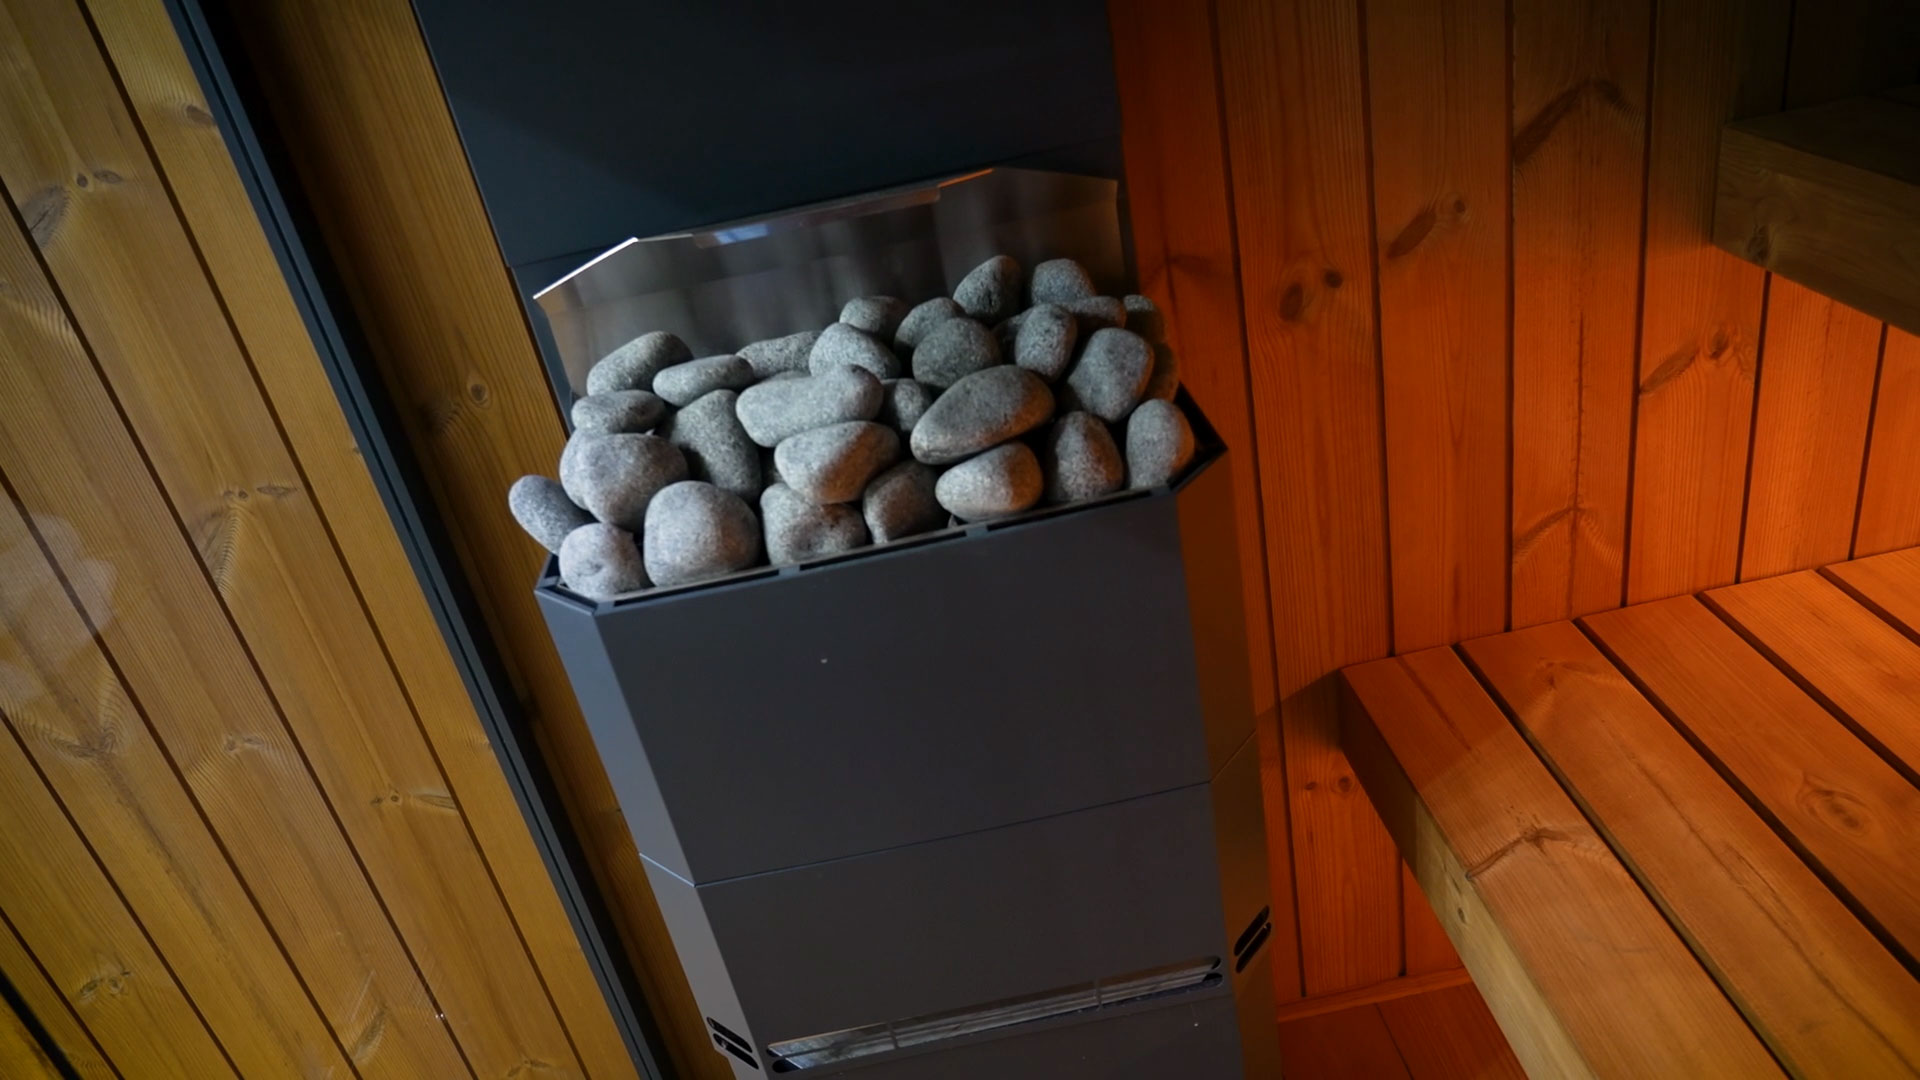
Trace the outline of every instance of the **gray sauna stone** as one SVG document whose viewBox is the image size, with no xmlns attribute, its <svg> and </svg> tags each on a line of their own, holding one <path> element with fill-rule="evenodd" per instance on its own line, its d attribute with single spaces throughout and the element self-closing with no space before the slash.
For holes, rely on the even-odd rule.
<svg viewBox="0 0 1920 1080">
<path fill-rule="evenodd" d="M 1168 483 L 1179 475 L 1194 458 L 1196 441 L 1189 422 L 1177 405 L 1160 399 L 1149 399 L 1136 408 L 1128 420 L 1126 430 L 1126 458 L 1129 487 L 1136 489 L 1150 488 Z"/>
<path fill-rule="evenodd" d="M 584 396 L 575 401 L 570 414 L 575 430 L 602 433 L 644 433 L 658 426 L 667 412 L 667 403 L 653 393 L 642 390 L 617 390 Z"/>
<path fill-rule="evenodd" d="M 748 344 L 738 350 L 738 355 L 748 363 L 757 377 L 764 379 L 777 373 L 795 371 L 803 373 L 807 371 L 809 356 L 819 336 L 820 331 L 808 330 Z"/>
<path fill-rule="evenodd" d="M 650 500 L 663 488 L 688 476 L 685 458 L 678 449 L 660 437 L 649 434 L 576 432 L 569 440 L 560 458 L 559 477 L 568 497 L 603 522 L 636 532 L 642 527 Z"/>
<path fill-rule="evenodd" d="M 859 511 L 849 504 L 818 504 L 783 483 L 774 483 L 760 495 L 759 502 L 769 562 L 777 566 L 840 553 L 864 546 L 868 543 L 868 529 Z"/>
<path fill-rule="evenodd" d="M 1164 315 L 1150 298 L 1139 294 L 1130 294 L 1122 298 L 1125 315 L 1125 328 L 1138 334 L 1150 342 L 1160 343 L 1165 341 L 1166 325 Z"/>
<path fill-rule="evenodd" d="M 1007 516 L 1027 509 L 1038 503 L 1043 491 L 1043 478 L 1035 454 L 1022 442 L 1013 442 L 995 448 L 958 464 L 942 473 L 936 482 L 935 495 L 940 505 L 964 523 Z"/>
<path fill-rule="evenodd" d="M 928 386 L 944 389 L 966 376 L 1002 363 L 1001 346 L 991 331 L 975 320 L 963 317 L 946 320 L 935 327 L 914 350 L 911 363 L 913 379 Z"/>
<path fill-rule="evenodd" d="M 846 421 L 871 419 L 879 413 L 885 393 L 880 380 L 862 367 L 837 368 L 814 376 L 766 381 L 741 391 L 736 406 L 738 418 L 753 441 L 764 447 L 777 446 L 781 441 L 804 431 Z"/>
<path fill-rule="evenodd" d="M 1087 342 L 1066 381 L 1073 407 L 1085 410 L 1112 424 L 1121 421 L 1142 398 L 1154 364 L 1153 351 L 1145 340 L 1125 329 L 1105 328 L 1095 332 Z"/>
<path fill-rule="evenodd" d="M 575 529 L 566 536 L 557 553 L 561 577 L 569 589 L 585 597 L 598 601 L 647 588 L 649 584 L 640 549 L 633 534 L 624 529 L 598 522 L 590 522 Z"/>
<path fill-rule="evenodd" d="M 662 331 L 652 331 L 639 336 L 607 354 L 588 371 L 586 389 L 589 395 L 618 390 L 651 390 L 653 377 L 664 368 L 692 359 L 691 351 L 676 335 Z"/>
<path fill-rule="evenodd" d="M 1022 269 L 1017 261 L 1006 255 L 996 255 L 977 266 L 964 277 L 954 290 L 953 299 L 968 315 L 990 325 L 1010 317 L 1020 310 Z"/>
<path fill-rule="evenodd" d="M 869 480 L 900 455 L 900 435 L 887 426 L 865 421 L 851 421 L 803 432 L 782 441 L 774 451 L 779 475 L 789 488 L 818 503 L 843 503 L 859 499 Z"/>
<path fill-rule="evenodd" d="M 1060 258 L 1043 261 L 1033 268 L 1028 293 L 1033 304 L 1069 302 L 1098 296 L 1098 291 L 1084 267 L 1072 259 Z"/>
<path fill-rule="evenodd" d="M 896 348 L 904 355 L 910 354 L 925 337 L 940 323 L 952 318 L 962 317 L 966 313 L 949 297 L 936 297 L 914 306 L 903 319 L 893 337 Z"/>
<path fill-rule="evenodd" d="M 882 544 L 937 529 L 945 525 L 947 514 L 934 495 L 939 471 L 930 466 L 910 459 L 896 464 L 876 476 L 868 485 L 862 499 L 862 511 L 867 530 L 874 544 Z"/>
<path fill-rule="evenodd" d="M 724 354 L 684 362 L 662 370 L 654 376 L 653 393 L 676 407 L 684 407 L 706 394 L 719 389 L 739 390 L 751 385 L 758 379 L 749 363 L 738 355 Z"/>
<path fill-rule="evenodd" d="M 1104 421 L 1086 412 L 1071 412 L 1058 418 L 1040 440 L 1036 449 L 1044 480 L 1044 501 L 1053 504 L 1071 503 L 1099 497 L 1121 489 L 1125 482 L 1125 465 L 1120 451 Z"/>
<path fill-rule="evenodd" d="M 935 391 L 909 377 L 883 382 L 884 396 L 880 410 L 875 419 L 879 422 L 894 428 L 904 436 L 909 434 L 935 399 Z"/>
<path fill-rule="evenodd" d="M 1171 401 L 1179 387 L 1180 369 L 1177 355 L 1171 346 L 1164 342 L 1153 342 L 1152 346 L 1154 357 L 1153 367 L 1143 397 Z"/>
<path fill-rule="evenodd" d="M 1033 372 L 1050 384 L 1058 381 L 1068 370 L 1078 338 L 1077 321 L 1066 309 L 1052 303 L 1041 303 L 1022 314 L 1015 329 L 1012 348 L 1012 360 L 1015 365 Z"/>
<path fill-rule="evenodd" d="M 839 321 L 876 336 L 882 342 L 891 341 L 908 312 L 908 305 L 898 298 L 887 296 L 871 296 L 850 300 L 842 308 Z"/>
<path fill-rule="evenodd" d="M 763 486 L 760 449 L 750 438 L 736 416 L 738 393 L 730 389 L 719 389 L 704 395 L 670 417 L 659 433 L 671 443 L 680 448 L 686 458 L 689 478 L 705 481 L 750 501 L 756 498 Z"/>
<path fill-rule="evenodd" d="M 816 377 L 830 370 L 848 367 L 864 368 L 880 380 L 898 377 L 901 373 L 901 363 L 890 348 L 869 333 L 843 323 L 835 323 L 823 330 L 814 344 L 808 360 L 808 370 Z"/>
<path fill-rule="evenodd" d="M 517 480 L 509 489 L 508 500 L 510 511 L 522 528 L 548 551 L 558 553 L 562 543 L 571 532 L 593 521 L 593 516 L 570 499 L 560 483 L 546 476 L 528 475 Z"/>
<path fill-rule="evenodd" d="M 684 480 L 662 489 L 647 508 L 643 548 L 646 573 L 657 586 L 686 584 L 737 571 L 755 563 L 761 552 L 761 529 L 753 510 L 739 497 L 708 483 Z"/>
<path fill-rule="evenodd" d="M 1044 382 L 1029 370 L 1004 364 L 969 375 L 944 392 L 923 415 L 909 437 L 913 456 L 926 464 L 940 465 L 954 462 L 1024 434 L 1045 422 L 1053 413 L 1055 399 Z"/>
<path fill-rule="evenodd" d="M 1083 338 L 1101 329 L 1123 327 L 1126 319 L 1126 312 L 1121 300 L 1111 297 L 1098 296 L 1063 302 L 1060 305 L 1075 315 L 1079 323 L 1080 334 Z"/>
</svg>

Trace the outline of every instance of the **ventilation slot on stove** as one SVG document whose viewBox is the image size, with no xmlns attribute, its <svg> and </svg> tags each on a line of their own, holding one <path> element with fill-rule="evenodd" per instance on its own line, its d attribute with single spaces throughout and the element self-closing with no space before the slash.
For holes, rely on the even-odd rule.
<svg viewBox="0 0 1920 1080">
<path fill-rule="evenodd" d="M 961 1010 L 902 1019 L 774 1043 L 767 1047 L 773 1073 L 791 1072 L 838 1063 L 853 1059 L 1077 1013 L 1111 1007 L 1211 986 L 1220 981 L 1218 957 L 1210 957 L 1113 977 L 1034 995 L 1005 999 Z"/>
<path fill-rule="evenodd" d="M 1252 961 L 1260 949 L 1271 935 L 1270 908 L 1264 906 L 1242 932 L 1236 940 L 1233 951 L 1235 959 L 1234 970 L 1236 974 L 1244 970 Z"/>
<path fill-rule="evenodd" d="M 705 1018 L 710 1027 L 716 1046 L 738 1058 L 758 1071 L 759 1067 L 749 1043 L 727 1027 L 711 1017 Z"/>
</svg>

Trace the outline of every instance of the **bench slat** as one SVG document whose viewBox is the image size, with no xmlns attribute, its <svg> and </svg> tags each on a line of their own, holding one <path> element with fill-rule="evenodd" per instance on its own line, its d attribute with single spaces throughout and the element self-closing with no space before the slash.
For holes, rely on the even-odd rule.
<svg viewBox="0 0 1920 1080">
<path fill-rule="evenodd" d="M 1840 584 L 1911 637 L 1920 638 L 1920 548 L 1912 548 L 1827 567 L 1821 573 Z"/>
<path fill-rule="evenodd" d="M 1920 952 L 1920 847 L 1912 842 L 1913 824 L 1920 820 L 1920 792 L 1697 599 L 1682 597 L 1591 616 L 1584 620 L 1610 656 L 1745 793 L 1750 801 L 1855 904 L 1856 911 L 1885 931 L 1909 965 Z"/>
<path fill-rule="evenodd" d="M 1466 643 L 1466 656 L 1582 808 L 1778 1056 L 1800 1076 L 1845 1078 L 1920 1075 L 1920 985 L 1577 628 L 1559 623 Z M 1615 1037 L 1637 1039 L 1637 1031 L 1622 1027 Z"/>
<path fill-rule="evenodd" d="M 1436 909 L 1528 1073 L 1540 1076 L 1780 1076 L 1780 1070 L 1750 1029 L 1451 649 L 1438 649 L 1346 669 L 1343 740 L 1348 756 Z"/>
</svg>

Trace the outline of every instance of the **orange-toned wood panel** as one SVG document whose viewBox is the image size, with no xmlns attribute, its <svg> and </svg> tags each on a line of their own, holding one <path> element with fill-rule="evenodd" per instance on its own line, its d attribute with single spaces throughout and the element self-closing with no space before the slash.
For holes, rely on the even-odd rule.
<svg viewBox="0 0 1920 1080">
<path fill-rule="evenodd" d="M 1212 14 L 1201 0 L 1112 0 L 1109 6 L 1122 119 L 1129 207 L 1139 287 L 1168 313 L 1169 340 L 1181 360 L 1183 382 L 1230 448 L 1256 730 L 1261 757 L 1274 925 L 1294 927 L 1290 823 L 1275 683 L 1268 582 L 1231 209 L 1226 173 Z M 1297 934 L 1281 933 L 1271 941 L 1278 1000 L 1287 1001 L 1301 995 Z"/>
<path fill-rule="evenodd" d="M 1378 1007 L 1413 1080 L 1523 1080 L 1525 1075 L 1476 988 L 1468 985 L 1382 1002 Z"/>
<path fill-rule="evenodd" d="M 1217 35 L 1262 493 L 1305 992 L 1316 995 L 1393 978 L 1403 969 L 1398 857 L 1339 748 L 1334 672 L 1346 664 L 1386 654 L 1390 646 L 1383 460 L 1360 18 L 1355 0 L 1225 0 L 1217 6 Z"/>
<path fill-rule="evenodd" d="M 1513 282 L 1511 626 L 1525 626 L 1619 606 L 1623 590 L 1635 353 L 1638 324 L 1651 0 L 1520 0 L 1512 5 L 1512 222 Z"/>
<path fill-rule="evenodd" d="M 552 470 L 565 434 L 514 288 L 504 267 L 410 6 L 403 0 L 297 0 L 270 5 L 232 4 L 229 9 L 250 62 L 263 74 L 272 120 L 290 133 L 294 165 L 444 518 L 463 523 L 452 535 L 522 706 L 527 713 L 655 1013 L 684 1075 L 724 1077 L 728 1066 L 710 1045 L 628 833 L 528 584 L 543 554 L 503 510 L 502 493 L 519 475 Z"/>
<path fill-rule="evenodd" d="M 1372 0 L 1364 6 L 1379 297 L 1389 519 L 1400 524 L 1391 549 L 1393 644 L 1397 652 L 1423 648 L 1506 629 L 1508 575 L 1508 120 L 1505 9 L 1500 0 Z"/>
<path fill-rule="evenodd" d="M 1855 533 L 1850 554 L 1858 558 L 1920 545 L 1920 336 L 1888 326 L 1883 346 Z"/>
</svg>

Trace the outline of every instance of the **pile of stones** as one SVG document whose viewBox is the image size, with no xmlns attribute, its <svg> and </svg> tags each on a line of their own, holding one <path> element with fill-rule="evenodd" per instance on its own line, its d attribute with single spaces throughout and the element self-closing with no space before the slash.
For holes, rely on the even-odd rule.
<svg viewBox="0 0 1920 1080">
<path fill-rule="evenodd" d="M 524 476 L 509 490 L 510 511 L 531 536 L 558 556 L 562 580 L 574 592 L 597 601 L 651 587 L 694 583 L 763 563 L 790 564 L 944 528 L 1171 482 L 1190 464 L 1196 445 L 1188 420 L 1173 402 L 1179 375 L 1160 312 L 1146 296 L 1102 297 L 1081 265 L 1063 258 L 1040 263 L 1028 276 L 1014 259 L 997 255 L 968 273 L 952 294 L 912 306 L 892 297 L 857 297 L 829 327 L 745 345 L 734 354 L 695 358 L 680 339 L 666 332 L 643 333 L 594 364 L 571 414 L 575 430 L 559 461 L 559 478 Z"/>
</svg>

